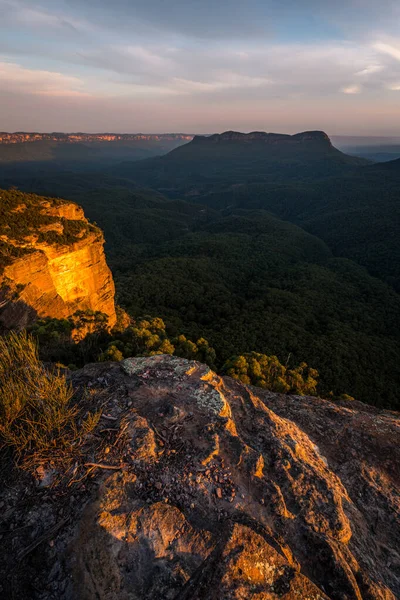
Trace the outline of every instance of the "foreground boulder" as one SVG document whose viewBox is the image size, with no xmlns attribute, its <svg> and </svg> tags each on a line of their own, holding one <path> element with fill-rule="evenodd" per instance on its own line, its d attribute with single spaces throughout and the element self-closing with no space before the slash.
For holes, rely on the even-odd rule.
<svg viewBox="0 0 400 600">
<path fill-rule="evenodd" d="M 75 388 L 92 390 L 91 400 L 103 409 L 96 440 L 111 439 L 100 460 L 94 451 L 85 459 L 92 469 L 92 478 L 62 489 L 39 484 L 31 494 L 27 507 L 12 524 L 21 571 L 12 584 L 20 597 L 92 600 L 212 600 L 283 599 L 334 600 L 371 599 L 394 600 L 400 596 L 399 415 L 353 402 L 334 403 L 316 398 L 283 396 L 240 384 L 229 378 L 220 378 L 203 364 L 164 355 L 126 360 L 121 363 L 89 365 L 72 376 Z M 30 526 L 18 537 L 21 514 Z"/>
</svg>

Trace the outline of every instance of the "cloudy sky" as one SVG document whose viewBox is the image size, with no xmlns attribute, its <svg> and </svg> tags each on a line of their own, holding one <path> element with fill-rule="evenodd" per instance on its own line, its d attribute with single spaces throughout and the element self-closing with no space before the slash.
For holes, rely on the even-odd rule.
<svg viewBox="0 0 400 600">
<path fill-rule="evenodd" d="M 323 129 L 332 134 L 371 135 L 400 135 L 400 0 L 24 0 L 0 0 L 0 130 L 154 132 L 178 131 L 208 133 L 229 129 L 292 132 L 310 129 Z"/>
</svg>

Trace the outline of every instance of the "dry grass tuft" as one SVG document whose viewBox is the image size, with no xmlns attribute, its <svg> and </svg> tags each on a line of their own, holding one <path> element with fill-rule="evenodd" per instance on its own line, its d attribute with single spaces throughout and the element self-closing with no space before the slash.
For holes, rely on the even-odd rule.
<svg viewBox="0 0 400 600">
<path fill-rule="evenodd" d="M 79 446 L 83 444 L 83 438 L 93 431 L 99 421 L 100 413 L 89 414 L 84 420 L 79 418 L 79 409 L 72 401 L 73 391 L 64 374 L 58 371 L 48 371 L 38 359 L 38 350 L 33 338 L 24 333 L 12 333 L 0 339 L 0 441 L 3 446 L 11 446 L 15 452 L 17 461 L 29 470 L 33 470 L 41 464 L 57 461 L 57 459 L 65 460 L 64 467 L 68 466 L 68 458 L 77 452 Z"/>
</svg>

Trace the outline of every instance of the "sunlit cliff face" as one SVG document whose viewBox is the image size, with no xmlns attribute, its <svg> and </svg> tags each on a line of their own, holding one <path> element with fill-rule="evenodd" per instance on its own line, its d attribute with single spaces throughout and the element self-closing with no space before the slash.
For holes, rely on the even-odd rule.
<svg viewBox="0 0 400 600">
<path fill-rule="evenodd" d="M 91 235 L 69 248 L 65 248 L 64 252 L 59 253 L 55 247 L 41 246 L 40 250 L 46 255 L 48 272 L 57 295 L 61 298 L 65 306 L 65 312 L 88 309 L 103 312 L 109 315 L 110 325 L 114 325 L 115 321 L 114 294 L 114 285 L 110 271 L 106 263 L 102 243 L 95 235 Z"/>
<path fill-rule="evenodd" d="M 30 251 L 6 265 L 0 277 L 0 288 L 2 288 L 5 302 L 0 315 L 0 321 L 7 328 L 13 327 L 20 328 L 30 324 L 36 317 L 66 318 L 78 311 L 90 310 L 105 313 L 108 317 L 108 324 L 111 328 L 116 322 L 114 299 L 115 290 L 111 272 L 106 262 L 103 247 L 104 241 L 100 231 L 92 227 L 89 231 L 83 230 L 73 242 L 59 244 L 41 241 L 37 233 L 24 240 L 8 240 L 12 245 Z M 64 219 L 88 224 L 81 208 L 69 202 L 58 206 L 44 203 L 44 212 L 53 217 L 60 217 L 60 220 L 40 228 L 40 232 L 63 232 Z"/>
</svg>

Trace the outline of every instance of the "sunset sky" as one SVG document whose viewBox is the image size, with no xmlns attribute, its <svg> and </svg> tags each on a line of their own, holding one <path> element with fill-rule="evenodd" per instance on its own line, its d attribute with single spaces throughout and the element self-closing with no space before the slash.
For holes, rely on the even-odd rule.
<svg viewBox="0 0 400 600">
<path fill-rule="evenodd" d="M 0 130 L 154 132 L 177 131 L 207 133 L 229 129 L 292 132 L 310 129 L 323 129 L 332 134 L 371 135 L 400 135 L 400 0 L 392 0 L 121 0 L 0 0 Z"/>
</svg>

